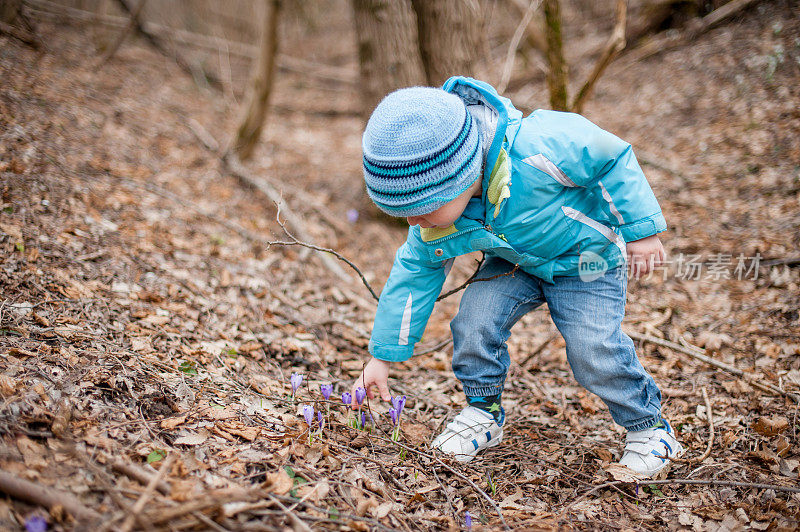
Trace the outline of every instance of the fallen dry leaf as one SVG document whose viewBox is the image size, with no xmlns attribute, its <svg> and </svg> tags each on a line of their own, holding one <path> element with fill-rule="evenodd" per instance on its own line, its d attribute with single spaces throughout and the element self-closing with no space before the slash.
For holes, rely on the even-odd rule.
<svg viewBox="0 0 800 532">
<path fill-rule="evenodd" d="M 179 416 L 165 419 L 160 422 L 160 427 L 166 430 L 170 430 L 174 429 L 182 424 L 186 422 L 187 414 L 184 414 Z"/>
<path fill-rule="evenodd" d="M 784 432 L 789 426 L 789 420 L 782 416 L 763 417 L 763 416 L 758 418 L 753 424 L 753 429 L 760 434 L 766 436 L 773 436 Z"/>
<path fill-rule="evenodd" d="M 192 433 L 178 438 L 172 443 L 175 445 L 183 445 L 194 446 L 203 444 L 208 438 L 208 434 L 196 433 Z"/>
<path fill-rule="evenodd" d="M 264 484 L 265 489 L 278 495 L 284 495 L 292 489 L 294 485 L 293 479 L 289 477 L 286 471 L 282 467 L 275 472 L 267 474 L 265 485 Z"/>
<path fill-rule="evenodd" d="M 634 471 L 626 466 L 617 463 L 613 463 L 603 468 L 611 477 L 618 481 L 629 482 L 634 482 L 646 480 L 646 477 Z"/>
</svg>

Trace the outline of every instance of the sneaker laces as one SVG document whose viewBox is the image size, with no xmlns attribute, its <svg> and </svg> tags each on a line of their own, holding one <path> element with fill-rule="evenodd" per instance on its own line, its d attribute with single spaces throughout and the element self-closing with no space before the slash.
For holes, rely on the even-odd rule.
<svg viewBox="0 0 800 532">
<path fill-rule="evenodd" d="M 458 414 L 455 417 L 451 422 L 447 424 L 446 430 L 458 436 L 471 438 L 476 434 L 480 433 L 489 428 L 495 423 L 494 417 L 490 414 L 483 411 L 475 407 L 467 407 Z M 469 437 L 464 435 L 469 433 Z"/>
</svg>

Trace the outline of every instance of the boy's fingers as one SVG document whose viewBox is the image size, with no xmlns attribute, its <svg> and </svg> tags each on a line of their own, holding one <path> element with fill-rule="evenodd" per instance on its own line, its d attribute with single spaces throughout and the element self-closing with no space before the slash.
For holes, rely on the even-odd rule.
<svg viewBox="0 0 800 532">
<path fill-rule="evenodd" d="M 378 389 L 381 396 L 382 400 L 387 401 L 391 401 L 391 395 L 389 390 L 386 381 L 378 382 Z"/>
</svg>

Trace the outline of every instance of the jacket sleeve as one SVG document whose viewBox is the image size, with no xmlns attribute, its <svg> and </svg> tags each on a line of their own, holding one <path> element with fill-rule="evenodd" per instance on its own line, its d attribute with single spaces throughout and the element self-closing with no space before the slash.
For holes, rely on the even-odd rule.
<svg viewBox="0 0 800 532">
<path fill-rule="evenodd" d="M 626 242 L 642 239 L 666 230 L 667 225 L 657 200 L 633 152 L 631 145 L 576 114 L 558 113 L 562 115 L 560 128 L 568 128 L 569 134 L 565 131 L 566 149 L 556 157 L 559 161 L 558 166 L 576 185 L 591 189 L 601 203 L 603 210 L 612 224 L 617 227 Z"/>
<path fill-rule="evenodd" d="M 420 235 L 419 226 L 414 226 L 409 229 L 407 241 L 398 249 L 390 275 L 380 297 L 369 344 L 369 352 L 376 358 L 391 362 L 408 360 L 412 356 L 414 345 L 421 339 L 437 297 L 441 291 L 446 275 L 443 261 L 431 261 L 427 259 L 428 254 Z"/>
</svg>

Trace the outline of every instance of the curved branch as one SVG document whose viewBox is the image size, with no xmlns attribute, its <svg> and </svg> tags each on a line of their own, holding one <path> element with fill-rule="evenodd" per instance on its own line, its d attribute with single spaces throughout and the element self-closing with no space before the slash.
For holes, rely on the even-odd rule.
<svg viewBox="0 0 800 532">
<path fill-rule="evenodd" d="M 574 113 L 581 113 L 584 105 L 599 78 L 608 66 L 625 47 L 626 43 L 625 36 L 627 13 L 627 4 L 626 0 L 617 0 L 616 9 L 616 23 L 608 42 L 589 77 L 576 95 L 570 108 Z"/>
</svg>

